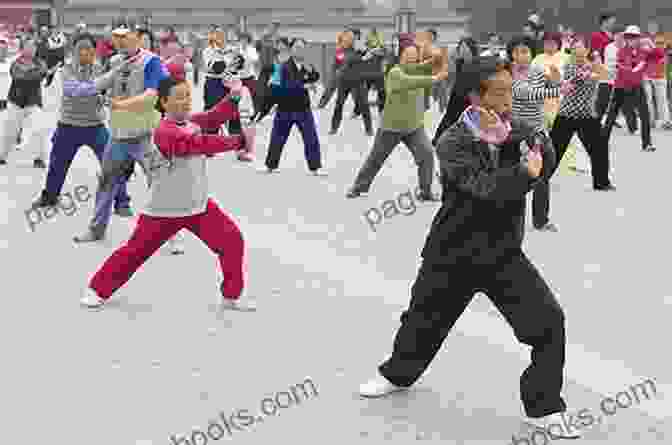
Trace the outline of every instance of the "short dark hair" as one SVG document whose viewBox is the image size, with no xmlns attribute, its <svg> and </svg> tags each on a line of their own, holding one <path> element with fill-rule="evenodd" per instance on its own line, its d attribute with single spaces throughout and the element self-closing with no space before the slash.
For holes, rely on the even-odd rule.
<svg viewBox="0 0 672 445">
<path fill-rule="evenodd" d="M 79 34 L 74 38 L 73 43 L 73 47 L 76 47 L 79 42 L 84 41 L 88 41 L 95 48 L 97 43 L 96 39 L 92 34 L 88 32 L 84 32 L 84 33 Z"/>
<path fill-rule="evenodd" d="M 528 47 L 533 54 L 535 53 L 536 47 L 534 40 L 527 36 L 521 36 L 516 36 L 511 39 L 508 43 L 506 47 L 507 57 L 508 55 L 509 60 L 513 61 L 513 50 L 517 47 L 524 46 Z"/>
<path fill-rule="evenodd" d="M 546 32 L 543 37 L 543 41 L 552 41 L 557 44 L 558 49 L 562 49 L 562 37 L 561 33 L 557 32 Z"/>
<path fill-rule="evenodd" d="M 156 108 L 163 116 L 167 111 L 163 108 L 162 101 L 167 98 L 171 95 L 174 87 L 183 83 L 187 80 L 176 80 L 173 76 L 169 76 L 162 79 L 159 84 L 158 91 L 158 99 L 156 103 Z"/>
<path fill-rule="evenodd" d="M 608 12 L 601 14 L 599 17 L 599 25 L 601 25 L 605 23 L 607 21 L 611 19 L 616 17 L 615 14 L 614 14 L 610 12 Z"/>
<path fill-rule="evenodd" d="M 292 45 L 292 41 L 287 37 L 280 37 L 276 39 L 276 45 L 281 44 L 286 47 L 290 49 Z"/>
<path fill-rule="evenodd" d="M 480 57 L 472 61 L 465 64 L 459 76 L 462 79 L 461 84 L 460 93 L 466 97 L 471 93 L 477 93 L 481 96 L 487 89 L 487 81 L 491 79 L 496 74 L 503 71 L 511 72 L 510 64 L 496 56 L 490 56 L 486 57 Z"/>
</svg>

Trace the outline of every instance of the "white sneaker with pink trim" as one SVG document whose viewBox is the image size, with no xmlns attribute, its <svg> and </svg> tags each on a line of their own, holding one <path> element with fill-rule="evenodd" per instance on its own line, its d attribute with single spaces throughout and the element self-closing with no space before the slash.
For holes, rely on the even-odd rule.
<svg viewBox="0 0 672 445">
<path fill-rule="evenodd" d="M 245 312 L 253 312 L 257 310 L 257 305 L 256 301 L 248 297 L 243 296 L 238 299 L 233 299 L 224 297 L 222 298 L 221 307 L 222 310 L 235 310 Z"/>
<path fill-rule="evenodd" d="M 84 296 L 80 300 L 80 304 L 85 307 L 90 308 L 99 308 L 103 306 L 107 301 L 107 300 L 100 298 L 94 290 L 90 288 L 86 288 L 84 291 Z"/>
</svg>

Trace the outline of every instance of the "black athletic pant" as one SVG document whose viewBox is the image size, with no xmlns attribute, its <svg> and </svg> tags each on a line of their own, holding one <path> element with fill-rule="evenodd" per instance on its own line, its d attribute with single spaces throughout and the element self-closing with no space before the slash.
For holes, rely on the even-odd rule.
<svg viewBox="0 0 672 445">
<path fill-rule="evenodd" d="M 604 115 L 607 111 L 612 98 L 613 90 L 612 84 L 604 83 L 599 84 L 596 105 L 596 111 L 600 122 L 602 122 Z M 622 107 L 622 112 L 626 120 L 626 123 L 630 132 L 633 133 L 638 129 L 637 118 L 632 100 L 627 100 Z"/>
<path fill-rule="evenodd" d="M 519 341 L 532 347 L 531 358 L 532 362 L 522 374 L 520 380 L 521 399 L 528 417 L 539 417 L 566 410 L 566 405 L 561 396 L 565 358 L 565 316 L 553 293 L 539 273 L 520 249 L 516 249 L 491 266 L 474 266 L 470 264 L 461 267 L 431 264 L 426 259 L 421 266 L 411 292 L 412 296 L 409 307 L 401 318 L 402 323 L 396 335 L 392 356 L 379 367 L 379 372 L 393 384 L 404 387 L 411 386 L 423 373 L 436 355 L 444 340 L 475 294 L 480 291 L 486 293 L 512 327 L 515 335 Z M 474 366 L 469 363 L 460 363 L 464 367 Z"/>
<path fill-rule="evenodd" d="M 604 133 L 608 144 L 614 124 L 619 111 L 626 105 L 628 101 L 635 105 L 641 122 L 641 128 L 642 148 L 645 148 L 651 144 L 651 124 L 648 106 L 647 99 L 641 84 L 638 88 L 630 89 L 614 88 L 612 98 L 604 128 Z"/>
<path fill-rule="evenodd" d="M 333 113 L 331 127 L 333 132 L 337 132 L 340 127 L 342 121 L 343 107 L 348 95 L 352 93 L 355 103 L 356 110 L 359 109 L 362 113 L 365 129 L 368 133 L 372 132 L 372 120 L 370 112 L 370 107 L 365 103 L 367 99 L 366 94 L 367 94 L 362 81 L 351 81 L 347 82 L 341 81 L 338 90 L 336 104 Z"/>
<path fill-rule="evenodd" d="M 557 115 L 550 135 L 557 157 L 555 167 L 551 173 L 552 176 L 558 168 L 575 132 L 581 141 L 590 159 L 593 182 L 593 188 L 605 187 L 611 184 L 609 178 L 609 150 L 607 141 L 602 132 L 600 121 L 596 118 L 575 119 Z M 550 204 L 550 186 L 548 181 L 540 181 L 533 191 L 532 210 L 534 227 L 540 228 L 549 222 Z"/>
</svg>

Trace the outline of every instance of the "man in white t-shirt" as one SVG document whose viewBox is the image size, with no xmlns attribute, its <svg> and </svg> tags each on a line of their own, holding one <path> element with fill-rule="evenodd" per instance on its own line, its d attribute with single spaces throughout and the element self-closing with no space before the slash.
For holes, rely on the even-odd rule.
<svg viewBox="0 0 672 445">
<path fill-rule="evenodd" d="M 253 43 L 253 37 L 248 33 L 240 33 L 239 37 L 240 53 L 244 59 L 244 65 L 240 72 L 240 80 L 247 89 L 252 98 L 256 97 L 257 78 L 258 74 L 257 70 L 260 59 L 258 52 Z M 250 116 L 254 114 L 254 110 L 242 110 L 240 111 L 250 112 Z"/>
</svg>

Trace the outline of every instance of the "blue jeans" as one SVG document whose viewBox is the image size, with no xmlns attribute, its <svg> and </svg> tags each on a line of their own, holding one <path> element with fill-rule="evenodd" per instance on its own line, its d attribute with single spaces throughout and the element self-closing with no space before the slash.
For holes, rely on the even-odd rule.
<svg viewBox="0 0 672 445">
<path fill-rule="evenodd" d="M 132 173 L 136 162 L 140 163 L 146 174 L 147 170 L 144 157 L 146 151 L 150 148 L 151 136 L 149 135 L 133 143 L 117 141 L 112 141 L 105 151 L 102 164 L 102 172 L 96 194 L 95 214 L 90 224 L 92 230 L 104 233 L 109 223 L 112 212 L 112 205 L 115 197 L 126 184 Z"/>
</svg>

